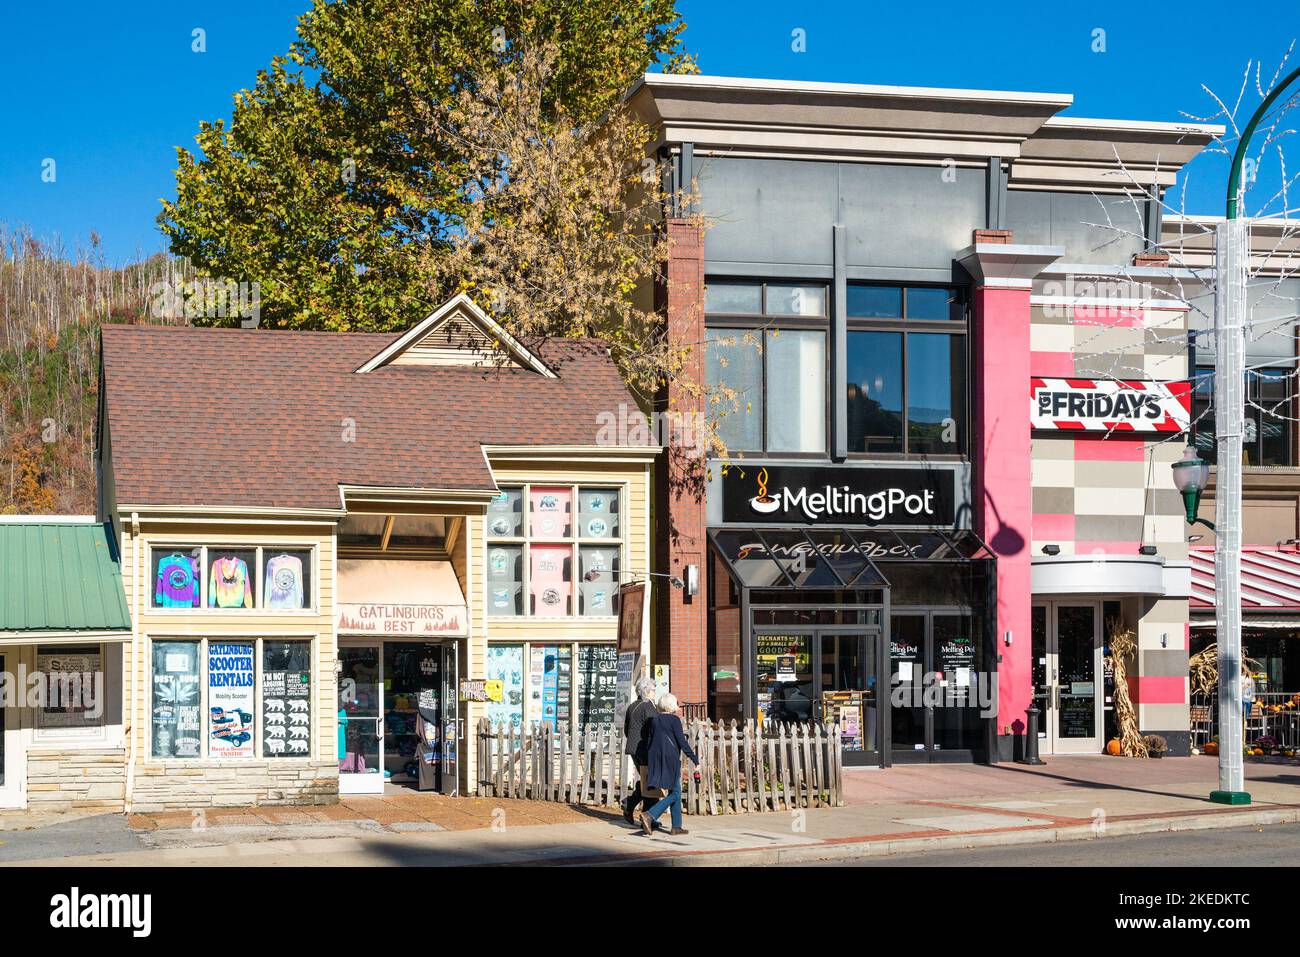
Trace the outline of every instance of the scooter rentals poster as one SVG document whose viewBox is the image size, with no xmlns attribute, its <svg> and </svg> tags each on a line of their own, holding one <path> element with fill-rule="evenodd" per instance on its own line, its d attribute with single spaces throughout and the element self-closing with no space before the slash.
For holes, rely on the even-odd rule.
<svg viewBox="0 0 1300 957">
<path fill-rule="evenodd" d="M 254 756 L 253 727 L 255 669 L 253 644 L 240 643 L 221 643 L 211 642 L 208 662 L 210 730 L 209 756 L 215 758 L 250 758 Z"/>
</svg>

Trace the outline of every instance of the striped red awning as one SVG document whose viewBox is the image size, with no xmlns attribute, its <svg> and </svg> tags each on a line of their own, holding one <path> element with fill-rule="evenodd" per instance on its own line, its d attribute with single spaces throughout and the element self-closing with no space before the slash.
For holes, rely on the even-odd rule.
<svg viewBox="0 0 1300 957">
<path fill-rule="evenodd" d="M 1246 609 L 1300 610 L 1300 553 L 1293 549 L 1248 546 L 1242 548 L 1242 607 Z M 1191 579 L 1191 608 L 1213 608 L 1215 587 L 1214 550 L 1212 546 L 1192 547 L 1189 551 Z"/>
</svg>

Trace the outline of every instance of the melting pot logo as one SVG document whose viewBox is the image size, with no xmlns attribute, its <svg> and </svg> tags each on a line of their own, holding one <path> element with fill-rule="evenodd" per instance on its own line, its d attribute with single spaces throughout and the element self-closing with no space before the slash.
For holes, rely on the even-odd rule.
<svg viewBox="0 0 1300 957">
<path fill-rule="evenodd" d="M 795 488 L 784 486 L 771 495 L 768 489 L 770 475 L 765 467 L 757 475 L 757 494 L 748 500 L 750 507 L 756 514 L 768 515 L 781 510 L 799 512 L 809 521 L 817 521 L 825 517 L 864 518 L 875 523 L 905 517 L 913 519 L 923 516 L 937 518 L 935 494 L 932 488 L 911 492 L 899 487 L 888 487 L 872 493 L 854 492 L 850 485 L 827 484 L 815 490 L 802 485 Z"/>
</svg>

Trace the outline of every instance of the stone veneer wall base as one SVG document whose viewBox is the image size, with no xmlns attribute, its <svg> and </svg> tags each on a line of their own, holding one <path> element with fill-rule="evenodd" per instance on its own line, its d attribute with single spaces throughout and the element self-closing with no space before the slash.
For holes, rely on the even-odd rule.
<svg viewBox="0 0 1300 957">
<path fill-rule="evenodd" d="M 45 748 L 34 746 L 27 749 L 27 802 L 29 810 L 51 812 L 76 811 L 95 811 L 120 812 L 124 810 L 126 757 L 124 748 Z"/>
<path fill-rule="evenodd" d="M 327 805 L 337 803 L 339 794 L 339 772 L 335 763 L 251 763 L 247 766 L 198 766 L 177 761 L 156 765 L 141 765 L 136 768 L 130 810 L 140 813 L 150 813 L 170 810 L 268 805 Z"/>
</svg>

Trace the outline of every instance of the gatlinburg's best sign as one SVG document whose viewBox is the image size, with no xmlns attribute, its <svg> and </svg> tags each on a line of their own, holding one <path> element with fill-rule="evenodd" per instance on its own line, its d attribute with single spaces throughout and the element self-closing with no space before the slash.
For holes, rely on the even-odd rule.
<svg viewBox="0 0 1300 957">
<path fill-rule="evenodd" d="M 1181 432 L 1187 430 L 1190 420 L 1190 387 L 1188 382 L 1123 381 L 1097 379 L 1032 378 L 1031 383 L 1031 423 L 1033 429 L 1121 432 Z"/>
</svg>

